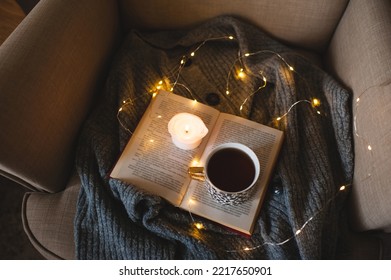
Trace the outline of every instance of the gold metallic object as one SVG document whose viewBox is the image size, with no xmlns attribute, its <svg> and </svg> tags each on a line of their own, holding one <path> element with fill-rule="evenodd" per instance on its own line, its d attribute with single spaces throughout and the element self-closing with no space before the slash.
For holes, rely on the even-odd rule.
<svg viewBox="0 0 391 280">
<path fill-rule="evenodd" d="M 204 167 L 189 167 L 188 169 L 188 173 L 192 179 L 198 180 L 201 181 L 205 181 Z"/>
</svg>

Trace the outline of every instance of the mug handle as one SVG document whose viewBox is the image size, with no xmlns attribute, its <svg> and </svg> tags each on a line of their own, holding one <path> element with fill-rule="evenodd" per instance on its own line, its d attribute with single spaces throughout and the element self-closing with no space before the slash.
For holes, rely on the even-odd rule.
<svg viewBox="0 0 391 280">
<path fill-rule="evenodd" d="M 188 169 L 188 173 L 192 179 L 194 179 L 200 181 L 205 181 L 204 167 L 189 167 Z"/>
</svg>

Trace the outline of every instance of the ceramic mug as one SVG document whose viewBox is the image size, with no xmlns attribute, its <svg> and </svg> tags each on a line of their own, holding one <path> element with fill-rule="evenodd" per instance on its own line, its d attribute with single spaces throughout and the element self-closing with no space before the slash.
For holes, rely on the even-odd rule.
<svg viewBox="0 0 391 280">
<path fill-rule="evenodd" d="M 249 199 L 252 193 L 253 188 L 258 179 L 260 172 L 260 165 L 257 155 L 248 147 L 239 143 L 225 143 L 214 148 L 207 156 L 204 167 L 189 167 L 189 173 L 192 178 L 197 180 L 204 181 L 207 189 L 212 198 L 221 204 L 228 205 L 237 205 L 242 203 Z"/>
</svg>

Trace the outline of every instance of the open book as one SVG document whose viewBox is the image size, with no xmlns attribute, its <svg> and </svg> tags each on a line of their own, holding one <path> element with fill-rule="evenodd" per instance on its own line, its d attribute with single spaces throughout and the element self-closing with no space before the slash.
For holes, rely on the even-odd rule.
<svg viewBox="0 0 391 280">
<path fill-rule="evenodd" d="M 122 180 L 162 197 L 174 205 L 198 215 L 248 235 L 252 234 L 256 217 L 259 212 L 272 170 L 278 156 L 283 137 L 283 132 L 279 130 L 230 114 L 221 113 L 217 110 L 211 107 L 166 91 L 159 91 L 148 107 L 111 173 L 110 177 Z M 191 179 L 188 173 L 188 166 L 202 166 L 209 152 L 218 145 L 227 142 L 235 142 L 244 144 L 254 151 L 260 161 L 260 175 L 251 199 L 237 206 L 222 205 L 212 199 L 205 187 L 203 182 Z M 182 112 L 187 112 L 198 116 L 202 119 L 209 131 L 198 147 L 192 150 L 182 150 L 175 146 L 167 129 L 168 123 L 173 116 Z"/>
</svg>

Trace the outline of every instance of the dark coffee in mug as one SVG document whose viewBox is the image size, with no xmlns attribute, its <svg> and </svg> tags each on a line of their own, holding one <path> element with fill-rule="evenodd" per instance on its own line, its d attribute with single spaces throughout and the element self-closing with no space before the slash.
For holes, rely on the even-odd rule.
<svg viewBox="0 0 391 280">
<path fill-rule="evenodd" d="M 249 155 L 243 151 L 235 148 L 224 148 L 213 154 L 209 160 L 206 172 L 208 177 L 212 184 L 221 190 L 229 192 L 239 192 L 248 188 L 253 182 L 256 175 L 256 169 L 253 161 Z"/>
</svg>

